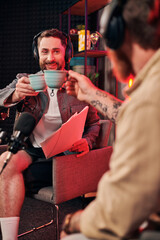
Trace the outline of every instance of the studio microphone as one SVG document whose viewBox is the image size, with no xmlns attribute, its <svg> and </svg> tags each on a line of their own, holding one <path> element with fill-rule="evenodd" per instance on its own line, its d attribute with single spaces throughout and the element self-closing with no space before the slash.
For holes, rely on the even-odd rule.
<svg viewBox="0 0 160 240">
<path fill-rule="evenodd" d="M 35 117 L 31 114 L 27 112 L 23 112 L 15 123 L 15 128 L 14 126 L 13 134 L 10 139 L 7 150 L 8 152 L 7 158 L 5 159 L 4 164 L 0 173 L 1 174 L 4 169 L 9 161 L 12 155 L 12 154 L 16 154 L 20 149 L 24 149 L 25 147 L 25 142 L 32 132 L 36 124 L 36 122 Z"/>
<path fill-rule="evenodd" d="M 23 112 L 15 123 L 15 126 L 13 130 L 13 135 L 11 137 L 10 141 L 8 145 L 8 151 L 12 152 L 13 154 L 17 153 L 17 151 L 24 147 L 24 143 L 30 135 L 35 127 L 36 121 L 33 115 L 27 112 Z"/>
</svg>

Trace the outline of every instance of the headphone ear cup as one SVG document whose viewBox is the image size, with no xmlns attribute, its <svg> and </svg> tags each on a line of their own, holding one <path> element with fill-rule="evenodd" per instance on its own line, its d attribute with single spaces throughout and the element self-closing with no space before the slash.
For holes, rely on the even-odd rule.
<svg viewBox="0 0 160 240">
<path fill-rule="evenodd" d="M 65 62 L 68 64 L 73 56 L 73 45 L 71 41 L 69 36 L 67 36 L 67 44 L 65 54 Z"/>
<path fill-rule="evenodd" d="M 124 38 L 124 22 L 121 16 L 115 16 L 117 17 L 112 17 L 112 18 L 108 26 L 107 32 L 106 33 L 106 37 L 107 41 L 106 42 L 109 48 L 113 49 L 117 49 L 122 45 Z"/>
<path fill-rule="evenodd" d="M 37 44 L 38 46 L 38 42 L 36 41 L 38 41 L 38 37 L 40 36 L 43 31 L 40 32 L 36 35 L 35 35 L 33 39 L 32 46 L 33 55 L 37 62 L 39 62 L 39 57 L 38 48 Z"/>
<path fill-rule="evenodd" d="M 37 47 L 37 43 L 34 39 L 32 45 L 32 47 L 33 55 L 37 62 L 39 60 L 39 56 Z"/>
<path fill-rule="evenodd" d="M 101 20 L 102 19 L 101 23 L 102 33 L 103 36 L 107 46 L 112 49 L 118 49 L 122 44 L 124 39 L 125 25 L 122 15 L 122 7 L 119 3 L 118 0 L 112 0 L 112 2 L 110 4 L 106 6 L 102 14 Z"/>
</svg>

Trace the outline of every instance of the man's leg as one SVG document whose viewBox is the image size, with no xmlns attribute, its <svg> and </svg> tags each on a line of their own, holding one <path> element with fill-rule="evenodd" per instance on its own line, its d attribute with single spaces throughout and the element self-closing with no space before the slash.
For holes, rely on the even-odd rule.
<svg viewBox="0 0 160 240">
<path fill-rule="evenodd" d="M 32 161 L 30 156 L 24 151 L 19 151 L 18 153 L 12 156 L 8 164 L 0 176 L 0 217 L 1 225 L 3 240 L 8 240 L 12 239 L 13 240 L 17 239 L 17 235 L 19 223 L 19 218 L 21 209 L 24 199 L 25 194 L 25 190 L 23 176 L 22 172 L 30 165 Z M 6 158 L 7 154 L 7 151 L 0 156 L 0 169 L 2 169 L 3 163 Z"/>
</svg>

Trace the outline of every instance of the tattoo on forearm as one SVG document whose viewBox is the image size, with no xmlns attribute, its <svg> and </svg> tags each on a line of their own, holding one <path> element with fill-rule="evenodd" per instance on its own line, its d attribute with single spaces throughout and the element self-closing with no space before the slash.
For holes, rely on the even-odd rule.
<svg viewBox="0 0 160 240">
<path fill-rule="evenodd" d="M 104 115 L 108 117 L 110 120 L 114 122 L 116 119 L 118 114 L 119 108 L 120 107 L 122 103 L 121 100 L 117 100 L 106 93 L 99 90 L 97 90 L 96 93 L 96 95 L 101 97 L 104 98 L 106 98 L 106 100 L 104 100 L 102 99 L 102 102 L 98 100 L 95 100 L 91 101 L 91 104 L 95 107 L 99 107 Z M 101 103 L 103 102 L 105 101 L 106 104 Z M 108 101 L 107 99 L 108 97 Z"/>
<path fill-rule="evenodd" d="M 122 104 L 119 102 L 115 102 L 114 98 L 112 104 L 108 104 L 108 107 L 107 105 L 102 103 L 98 100 L 93 100 L 91 101 L 91 105 L 95 107 L 95 108 L 99 107 L 104 115 L 105 116 L 107 116 L 110 120 L 114 122 L 116 119 L 118 114 L 119 108 L 119 106 Z"/>
<path fill-rule="evenodd" d="M 108 97 L 107 94 L 104 93 L 98 90 L 96 91 L 96 95 L 103 97 L 106 97 L 104 98 Z"/>
<path fill-rule="evenodd" d="M 95 107 L 99 106 L 105 114 L 107 111 L 107 107 L 105 104 L 103 107 L 103 105 L 100 101 L 96 100 L 97 101 L 94 100 L 90 102 L 92 103 L 91 104 Z"/>
<path fill-rule="evenodd" d="M 121 102 L 114 102 L 113 104 L 113 108 L 117 109 L 121 106 Z M 115 100 L 114 99 L 114 101 L 115 101 Z"/>
</svg>

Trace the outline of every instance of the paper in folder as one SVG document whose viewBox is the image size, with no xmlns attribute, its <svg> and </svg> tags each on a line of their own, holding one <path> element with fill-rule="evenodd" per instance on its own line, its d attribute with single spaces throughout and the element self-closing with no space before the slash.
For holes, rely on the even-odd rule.
<svg viewBox="0 0 160 240">
<path fill-rule="evenodd" d="M 86 119 L 88 111 L 89 106 L 86 106 L 80 113 L 76 113 L 66 122 L 55 132 L 51 135 L 48 139 L 41 143 L 41 146 L 46 157 L 47 158 L 54 156 L 69 149 L 74 143 L 82 138 L 82 136 L 84 129 Z"/>
</svg>

